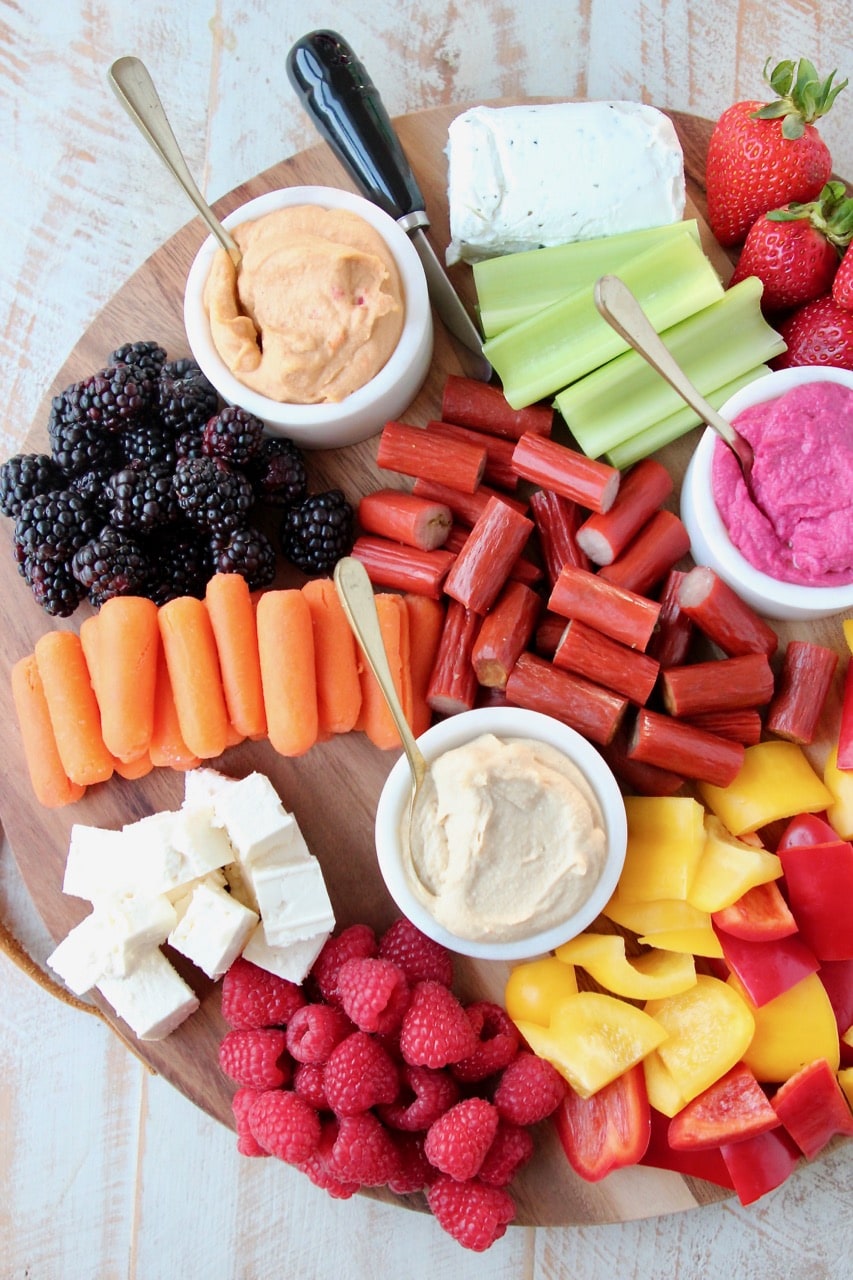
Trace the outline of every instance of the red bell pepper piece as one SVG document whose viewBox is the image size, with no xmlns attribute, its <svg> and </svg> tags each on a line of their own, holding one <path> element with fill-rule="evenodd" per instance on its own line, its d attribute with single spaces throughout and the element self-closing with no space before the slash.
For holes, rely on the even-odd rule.
<svg viewBox="0 0 853 1280">
<path fill-rule="evenodd" d="M 726 963 L 742 984 L 754 1004 L 759 1007 L 791 988 L 808 975 L 819 971 L 819 961 L 798 934 L 769 941 L 749 941 L 726 933 L 714 924 L 714 930 L 720 942 Z"/>
<path fill-rule="evenodd" d="M 838 839 L 838 834 L 825 818 L 815 814 L 802 814 L 791 819 L 785 828 L 776 846 L 777 854 L 788 848 L 832 842 Z"/>
<path fill-rule="evenodd" d="M 825 1058 L 820 1058 L 808 1064 L 781 1085 L 771 1100 L 772 1105 L 784 1127 L 805 1156 L 810 1159 L 814 1158 L 835 1135 L 853 1136 L 853 1114 L 834 1072 Z"/>
<path fill-rule="evenodd" d="M 837 960 L 853 958 L 853 913 L 850 908 L 853 897 L 853 843 L 837 839 L 830 843 L 788 847 L 780 852 L 789 904 L 803 938 L 819 960 Z"/>
<path fill-rule="evenodd" d="M 554 1115 L 555 1127 L 566 1157 L 575 1172 L 588 1182 L 597 1182 L 614 1170 L 638 1163 L 646 1150 L 650 1135 L 650 1110 L 642 1065 L 638 1063 L 585 1100 L 571 1087 Z"/>
<path fill-rule="evenodd" d="M 643 1166 L 672 1171 L 682 1175 L 701 1179 L 729 1190 L 734 1190 L 734 1183 L 723 1159 L 720 1148 L 708 1148 L 692 1150 L 676 1150 L 669 1144 L 668 1135 L 670 1119 L 652 1107 L 650 1137 L 648 1146 L 640 1162 Z"/>
<path fill-rule="evenodd" d="M 669 1145 L 676 1150 L 698 1150 L 744 1139 L 775 1128 L 781 1121 L 751 1070 L 741 1061 L 702 1093 L 686 1104 L 670 1121 L 668 1136 Z"/>
<path fill-rule="evenodd" d="M 743 1205 L 748 1205 L 782 1184 L 793 1172 L 799 1162 L 801 1154 L 796 1144 L 781 1124 L 776 1128 L 742 1141 L 725 1144 L 721 1149 L 722 1158 L 731 1177 L 736 1194 Z"/>
<path fill-rule="evenodd" d="M 853 1026 L 853 959 L 822 962 L 818 975 L 827 993 L 835 1015 L 840 1037 Z M 840 1066 L 845 1067 L 853 1065 L 853 1047 L 840 1039 Z"/>
<path fill-rule="evenodd" d="M 753 886 L 734 903 L 712 914 L 712 923 L 725 933 L 747 941 L 774 941 L 797 933 L 797 924 L 775 880 Z"/>
</svg>

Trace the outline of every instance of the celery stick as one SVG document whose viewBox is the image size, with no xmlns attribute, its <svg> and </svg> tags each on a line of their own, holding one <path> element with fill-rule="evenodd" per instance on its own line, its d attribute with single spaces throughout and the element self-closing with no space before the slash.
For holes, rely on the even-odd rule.
<svg viewBox="0 0 853 1280">
<path fill-rule="evenodd" d="M 555 403 L 582 450 L 593 458 L 606 453 L 631 437 L 684 408 L 682 399 L 638 353 L 630 349 L 558 393 Z M 748 277 L 724 293 L 722 297 L 661 333 L 664 342 L 700 392 L 706 394 L 783 352 L 785 343 L 763 317 L 760 307 L 761 283 L 756 277 Z"/>
<path fill-rule="evenodd" d="M 627 349 L 627 344 L 596 311 L 591 285 L 555 303 L 484 343 L 484 352 L 501 380 L 505 397 L 513 408 L 522 408 L 555 393 Z M 618 274 L 639 300 L 654 327 L 661 332 L 711 303 L 725 292 L 711 262 L 687 231 L 665 243 L 646 251 L 624 263 Z"/>
<path fill-rule="evenodd" d="M 682 409 L 627 438 L 604 455 L 611 465 L 624 469 L 678 439 L 696 426 L 701 425 L 701 421 L 688 406 L 684 405 Z M 759 377 L 771 372 L 767 365 L 762 364 L 706 394 L 706 398 L 713 408 L 719 409 L 731 395 Z"/>
<path fill-rule="evenodd" d="M 490 338 L 577 290 L 590 286 L 603 274 L 618 273 L 626 261 L 656 245 L 666 243 L 686 229 L 700 246 L 699 226 L 694 219 L 646 229 L 509 254 L 475 263 L 473 269 L 479 314 L 485 337 Z"/>
</svg>

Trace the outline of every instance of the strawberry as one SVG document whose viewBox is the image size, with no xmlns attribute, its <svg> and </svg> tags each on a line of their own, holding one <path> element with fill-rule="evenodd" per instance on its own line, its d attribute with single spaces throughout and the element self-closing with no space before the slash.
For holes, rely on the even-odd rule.
<svg viewBox="0 0 853 1280">
<path fill-rule="evenodd" d="M 853 236 L 853 199 L 847 198 L 845 184 L 831 181 L 822 189 L 818 200 L 806 203 L 794 202 L 761 216 L 750 228 L 730 283 L 735 284 L 749 276 L 759 277 L 763 283 L 762 308 L 766 315 L 800 306 L 830 291 L 839 263 L 839 254 Z"/>
<path fill-rule="evenodd" d="M 722 245 L 731 246 L 742 243 L 752 225 L 761 215 L 793 201 L 804 202 L 815 200 L 831 175 L 832 165 L 829 151 L 813 122 L 826 113 L 848 81 L 833 85 L 834 73 L 821 82 L 812 63 L 803 58 L 797 63 L 783 60 L 768 77 L 766 63 L 764 78 L 777 97 L 772 102 L 741 101 L 728 108 L 717 121 L 709 145 L 706 167 L 708 218 L 713 234 Z"/>
<path fill-rule="evenodd" d="M 834 301 L 840 306 L 848 310 L 853 310 L 853 252 L 845 251 L 834 277 L 831 290 Z"/>
<path fill-rule="evenodd" d="M 774 368 L 808 365 L 829 365 L 853 370 L 853 313 L 838 305 L 830 293 L 794 310 L 777 328 L 787 345 L 787 350 L 771 363 Z"/>
</svg>

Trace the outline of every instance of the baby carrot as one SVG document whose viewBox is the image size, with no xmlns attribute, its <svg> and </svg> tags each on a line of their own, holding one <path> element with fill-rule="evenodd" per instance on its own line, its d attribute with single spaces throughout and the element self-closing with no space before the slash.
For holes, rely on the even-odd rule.
<svg viewBox="0 0 853 1280">
<path fill-rule="evenodd" d="M 313 627 L 308 601 L 300 588 L 269 590 L 262 595 L 257 606 L 258 645 L 269 742 L 283 756 L 303 755 L 317 741 L 319 730 Z"/>
<path fill-rule="evenodd" d="M 147 752 L 132 762 L 125 762 L 114 760 L 114 768 L 116 773 L 127 780 L 137 780 L 152 772 L 154 765 L 150 752 Z"/>
<path fill-rule="evenodd" d="M 46 807 L 59 807 L 76 801 L 84 795 L 86 788 L 68 778 L 60 758 L 35 655 L 31 654 L 15 663 L 10 674 L 13 698 L 22 737 L 25 757 L 33 790 L 39 802 Z"/>
<path fill-rule="evenodd" d="M 246 580 L 239 573 L 216 573 L 208 581 L 205 594 L 205 603 L 212 623 L 219 659 L 223 689 L 231 723 L 237 734 L 253 739 L 266 737 L 266 721 L 258 651 L 255 606 Z"/>
<path fill-rule="evenodd" d="M 210 617 L 203 601 L 191 596 L 180 596 L 159 607 L 159 627 L 182 737 L 191 752 L 204 760 L 220 756 L 228 745 L 229 717 L 223 690 L 215 639 Z"/>
<path fill-rule="evenodd" d="M 354 728 L 360 711 L 362 698 L 359 670 L 361 663 L 357 644 L 332 580 L 327 578 L 315 578 L 306 582 L 301 588 L 310 608 L 314 641 L 319 732 L 321 736 L 349 731 Z"/>
<path fill-rule="evenodd" d="M 67 775 L 72 781 L 84 786 L 108 780 L 113 774 L 113 760 L 103 740 L 99 709 L 80 639 L 76 631 L 56 630 L 41 635 L 35 645 L 35 655 L 61 761 Z"/>
<path fill-rule="evenodd" d="M 438 601 L 412 593 L 407 593 L 404 598 L 409 616 L 410 648 L 410 667 L 412 691 L 412 729 L 416 736 L 424 732 L 432 723 L 432 710 L 425 699 L 444 623 L 444 606 Z"/>
<path fill-rule="evenodd" d="M 79 633 L 83 651 L 96 698 L 100 704 L 102 700 L 99 685 L 99 672 L 100 654 L 98 626 L 98 613 L 87 617 L 81 622 Z M 135 780 L 145 776 L 153 769 L 155 763 L 149 750 L 132 761 L 123 761 L 111 754 L 114 772 L 128 780 Z M 158 645 L 158 661 L 162 654 L 162 646 Z"/>
<path fill-rule="evenodd" d="M 380 628 L 394 683 L 405 717 L 411 724 L 412 710 L 412 687 L 410 661 L 409 613 L 403 597 L 394 593 L 378 593 L 375 598 Z M 361 673 L 362 705 L 357 727 L 363 730 L 374 745 L 383 749 L 401 746 L 400 737 L 374 675 L 365 660 Z"/>
<path fill-rule="evenodd" d="M 150 749 L 150 758 L 153 765 L 168 767 L 178 770 L 184 770 L 197 767 L 202 760 L 188 748 L 182 736 L 163 644 L 158 650 L 155 691 L 155 702 L 152 735 Z"/>
<path fill-rule="evenodd" d="M 159 643 L 157 606 L 147 598 L 132 596 L 116 596 L 105 602 L 98 613 L 97 646 L 99 654 L 108 656 L 108 661 L 96 661 L 96 681 L 104 742 L 113 755 L 123 762 L 130 762 L 144 755 L 149 749 L 152 731 L 157 654 Z"/>
</svg>

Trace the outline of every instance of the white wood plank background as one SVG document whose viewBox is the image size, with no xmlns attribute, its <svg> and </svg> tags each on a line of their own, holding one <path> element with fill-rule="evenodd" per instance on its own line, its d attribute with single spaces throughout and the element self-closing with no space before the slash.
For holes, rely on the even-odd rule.
<svg viewBox="0 0 853 1280">
<path fill-rule="evenodd" d="M 106 84 L 106 67 L 119 55 L 133 52 L 148 62 L 191 168 L 210 199 L 317 138 L 285 80 L 284 59 L 293 39 L 318 26 L 340 29 L 364 60 L 393 116 L 432 104 L 518 94 L 638 99 L 714 117 L 736 98 L 761 96 L 764 59 L 809 55 L 823 73 L 853 74 L 853 18 L 848 1 L 722 0 L 701 6 L 686 0 L 469 0 L 465 6 L 439 0 L 325 4 L 299 0 L 150 0 L 0 0 L 0 311 L 4 318 L 0 352 L 0 456 L 14 451 L 66 354 L 103 304 L 139 264 L 190 217 L 184 198 L 128 121 Z M 655 1277 L 812 1280 L 849 1275 L 853 1240 L 853 1160 L 849 1147 L 838 1148 L 750 1210 L 729 1203 L 657 1220 L 582 1229 L 514 1229 L 483 1258 L 466 1254 L 424 1217 L 358 1199 L 335 1203 L 279 1162 L 238 1158 L 231 1136 L 158 1078 L 150 1077 L 99 1022 L 58 1005 L 4 960 L 0 965 L 0 1280 L 270 1280 L 274 1277 L 537 1277 Z M 49 948 L 5 846 L 0 855 L 0 911 L 39 958 Z M 853 87 L 822 128 L 840 173 L 853 175 Z"/>
</svg>

